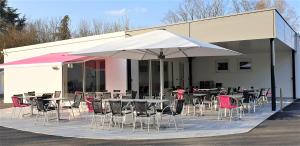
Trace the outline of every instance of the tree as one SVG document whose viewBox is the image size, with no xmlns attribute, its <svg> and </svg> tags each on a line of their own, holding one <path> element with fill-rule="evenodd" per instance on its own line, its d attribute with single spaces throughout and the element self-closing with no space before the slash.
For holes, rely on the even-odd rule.
<svg viewBox="0 0 300 146">
<path fill-rule="evenodd" d="M 39 19 L 29 23 L 30 24 L 34 26 L 37 31 L 37 39 L 39 43 L 51 42 L 59 40 L 58 39 L 59 24 L 59 19 L 53 18 L 49 20 L 45 20 Z"/>
<path fill-rule="evenodd" d="M 71 37 L 71 33 L 69 27 L 70 19 L 68 15 L 65 15 L 61 21 L 60 24 L 58 36 L 59 40 L 61 40 L 70 39 Z"/>
<path fill-rule="evenodd" d="M 87 36 L 96 35 L 115 32 L 127 30 L 129 29 L 129 20 L 127 16 L 116 21 L 110 22 L 106 22 L 99 20 L 93 20 L 92 23 L 89 23 L 89 22 L 85 20 L 81 20 L 81 21 L 78 26 L 74 33 L 74 37 L 83 37 Z"/>
<path fill-rule="evenodd" d="M 25 25 L 26 20 L 25 16 L 21 16 L 20 13 L 17 12 L 17 9 L 7 6 L 7 0 L 0 0 L 0 32 L 4 33 L 6 31 L 10 28 L 8 27 L 14 27 L 18 30 L 21 30 Z"/>
<path fill-rule="evenodd" d="M 180 4 L 177 10 L 172 10 L 168 11 L 168 12 L 164 18 L 163 21 L 167 23 L 175 23 L 183 21 L 188 21 L 197 19 L 201 19 L 211 17 L 221 16 L 225 14 L 225 6 L 223 2 L 225 1 L 221 0 L 184 0 L 183 3 Z"/>
</svg>

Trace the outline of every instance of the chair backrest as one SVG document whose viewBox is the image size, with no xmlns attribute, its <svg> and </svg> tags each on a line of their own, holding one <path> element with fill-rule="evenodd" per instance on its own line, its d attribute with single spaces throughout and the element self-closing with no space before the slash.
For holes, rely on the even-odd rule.
<svg viewBox="0 0 300 146">
<path fill-rule="evenodd" d="M 54 94 L 54 98 L 59 98 L 61 94 L 61 91 L 55 91 Z"/>
<path fill-rule="evenodd" d="M 17 96 L 13 96 L 11 97 L 12 99 L 12 106 L 15 107 L 21 107 L 21 99 Z"/>
<path fill-rule="evenodd" d="M 266 97 L 270 96 L 268 95 L 271 94 L 270 92 L 270 88 L 268 88 L 266 92 L 265 90 L 265 97 Z"/>
<path fill-rule="evenodd" d="M 79 108 L 81 100 L 82 100 L 83 94 L 80 92 L 75 92 L 74 103 L 73 102 L 72 107 Z"/>
<path fill-rule="evenodd" d="M 20 104 L 23 104 L 23 99 L 22 101 L 23 95 L 24 94 L 15 94 L 12 96 L 15 96 L 20 98 Z"/>
<path fill-rule="evenodd" d="M 134 104 L 134 108 L 137 115 L 137 116 L 142 115 L 147 115 L 148 103 L 147 101 L 135 101 Z"/>
<path fill-rule="evenodd" d="M 113 90 L 114 93 L 122 91 L 120 90 Z"/>
<path fill-rule="evenodd" d="M 44 100 L 43 99 L 45 98 L 41 97 L 38 97 L 36 100 L 36 104 L 38 112 L 39 111 L 46 111 L 46 109 L 45 104 L 46 104 Z"/>
<path fill-rule="evenodd" d="M 122 95 L 122 99 L 131 99 L 132 98 L 131 95 Z"/>
<path fill-rule="evenodd" d="M 113 90 L 113 98 L 120 98 L 120 94 L 121 90 Z"/>
<path fill-rule="evenodd" d="M 133 91 L 131 92 L 132 94 L 132 99 L 136 99 L 137 93 L 137 91 Z"/>
<path fill-rule="evenodd" d="M 27 92 L 29 96 L 35 96 L 35 91 L 29 91 L 31 92 Z"/>
<path fill-rule="evenodd" d="M 185 90 L 181 89 L 179 89 L 177 90 L 177 94 L 176 98 L 179 100 L 185 99 L 184 98 L 184 94 Z"/>
<path fill-rule="evenodd" d="M 230 87 L 228 87 L 227 91 L 227 95 L 231 95 L 232 91 L 231 92 L 232 88 Z"/>
<path fill-rule="evenodd" d="M 93 112 L 94 111 L 93 106 L 92 104 L 95 98 L 92 96 L 86 95 L 85 94 L 84 99 L 86 103 L 87 109 L 88 107 L 88 112 Z"/>
<path fill-rule="evenodd" d="M 219 107 L 222 108 L 227 108 L 231 106 L 231 100 L 230 96 L 226 95 L 220 95 L 219 97 L 218 95 L 219 103 Z"/>
<path fill-rule="evenodd" d="M 181 113 L 183 109 L 184 103 L 184 99 L 182 100 L 176 100 L 175 103 L 176 107 L 175 105 L 176 109 L 175 107 L 175 113 L 177 114 L 181 114 Z"/>
<path fill-rule="evenodd" d="M 113 115 L 122 115 L 122 105 L 121 100 L 112 100 L 114 101 L 109 101 L 110 106 L 112 114 Z"/>
<path fill-rule="evenodd" d="M 259 96 L 257 97 L 259 97 L 263 96 L 265 89 L 263 88 L 261 88 L 259 92 Z"/>
<path fill-rule="evenodd" d="M 103 99 L 110 99 L 111 97 L 111 92 L 107 92 L 103 93 Z"/>
<path fill-rule="evenodd" d="M 105 112 L 102 106 L 102 100 L 93 100 L 92 103 L 92 107 L 95 114 L 104 114 Z"/>
</svg>

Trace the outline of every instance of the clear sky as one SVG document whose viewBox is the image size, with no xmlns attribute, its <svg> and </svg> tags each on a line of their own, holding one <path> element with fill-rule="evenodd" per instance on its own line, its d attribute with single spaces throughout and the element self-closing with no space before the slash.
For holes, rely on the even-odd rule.
<svg viewBox="0 0 300 146">
<path fill-rule="evenodd" d="M 19 9 L 19 12 L 25 14 L 27 18 L 31 19 L 31 20 L 40 18 L 43 19 L 52 18 L 56 18 L 61 17 L 68 14 L 71 18 L 71 23 L 73 27 L 82 19 L 90 20 L 97 19 L 108 21 L 121 19 L 125 15 L 129 16 L 130 24 L 135 27 L 144 27 L 149 26 L 158 25 L 162 23 L 163 16 L 170 10 L 177 8 L 179 4 L 183 0 L 8 0 L 8 5 Z M 289 4 L 296 8 L 298 14 L 300 15 L 300 0 L 287 0 Z"/>
</svg>

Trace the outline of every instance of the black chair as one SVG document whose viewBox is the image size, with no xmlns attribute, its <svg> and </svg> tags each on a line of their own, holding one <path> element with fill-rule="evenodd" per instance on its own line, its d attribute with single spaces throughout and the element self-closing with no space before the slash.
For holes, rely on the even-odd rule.
<svg viewBox="0 0 300 146">
<path fill-rule="evenodd" d="M 59 98 L 61 94 L 61 91 L 55 91 L 54 94 L 54 98 Z"/>
<path fill-rule="evenodd" d="M 58 114 L 57 111 L 57 106 L 53 104 L 53 103 L 46 100 L 44 99 L 51 98 L 52 95 L 46 95 L 44 94 L 43 96 L 39 97 L 36 98 L 36 104 L 37 110 L 38 112 L 36 116 L 36 120 L 35 121 L 37 122 L 39 117 L 43 117 L 44 121 L 44 126 L 45 124 L 45 123 L 49 121 L 49 118 L 48 113 L 54 111 L 55 111 L 56 114 Z"/>
<path fill-rule="evenodd" d="M 141 129 L 143 129 L 143 119 L 146 119 L 147 121 L 148 131 L 149 133 L 150 127 L 150 123 L 151 117 L 152 119 L 154 115 L 155 117 L 155 113 L 153 112 L 154 113 L 149 113 L 148 111 L 148 107 L 149 105 L 147 101 L 135 101 L 134 104 L 134 116 L 133 127 L 133 131 L 134 131 L 136 127 L 136 123 L 137 119 L 139 120 L 141 125 Z"/>
<path fill-rule="evenodd" d="M 128 108 L 126 107 L 122 107 L 122 103 L 121 100 L 110 100 L 109 102 L 111 114 L 112 114 L 109 126 L 110 129 L 112 122 L 113 124 L 113 121 L 116 126 L 116 122 L 117 122 L 122 125 L 122 130 L 124 125 L 124 124 L 126 121 L 126 115 L 132 113 L 130 112 L 129 112 L 122 110 Z"/>
<path fill-rule="evenodd" d="M 108 115 L 108 113 L 105 108 L 103 108 L 102 104 L 102 100 L 97 99 L 93 101 L 92 102 L 92 106 L 94 111 L 92 120 L 91 125 L 92 128 L 96 123 L 96 127 L 97 125 L 97 117 L 100 117 L 100 122 L 103 128 L 105 121 L 105 120 Z"/>
<path fill-rule="evenodd" d="M 113 96 L 111 96 L 111 92 L 106 92 L 104 93 L 103 94 L 102 99 L 109 99 Z"/>
<path fill-rule="evenodd" d="M 184 104 L 184 100 L 176 100 L 175 103 L 174 107 L 165 107 L 162 111 L 161 116 L 166 115 L 170 116 L 169 117 L 169 126 L 171 123 L 171 119 L 172 117 L 175 125 L 176 131 L 178 130 L 178 125 L 176 119 L 176 117 L 179 117 L 181 121 L 182 125 L 182 128 L 184 128 L 184 125 L 182 117 L 179 115 L 182 113 Z M 158 130 L 159 128 L 161 126 L 158 126 Z"/>
<path fill-rule="evenodd" d="M 119 90 L 113 90 L 113 98 L 119 99 L 121 94 L 120 92 L 122 91 Z"/>
<path fill-rule="evenodd" d="M 68 106 L 62 106 L 62 109 L 67 109 L 71 110 L 73 117 L 74 119 L 75 117 L 74 110 L 77 109 L 80 115 L 80 104 L 83 98 L 83 93 L 81 92 L 75 92 L 74 99 L 74 101 L 71 105 L 71 101 L 69 100 L 70 105 Z M 70 115 L 69 118 L 70 120 Z"/>
<path fill-rule="evenodd" d="M 230 87 L 228 87 L 227 91 L 227 95 L 232 95 L 232 88 Z"/>
<path fill-rule="evenodd" d="M 132 91 L 132 99 L 136 99 L 137 93 L 137 91 Z"/>
</svg>

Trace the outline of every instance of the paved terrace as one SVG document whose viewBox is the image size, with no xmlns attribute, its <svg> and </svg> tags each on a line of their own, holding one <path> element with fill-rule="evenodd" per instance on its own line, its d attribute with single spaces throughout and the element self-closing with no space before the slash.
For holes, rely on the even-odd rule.
<svg viewBox="0 0 300 146">
<path fill-rule="evenodd" d="M 209 110 L 205 112 L 205 116 L 198 117 L 184 116 L 184 130 L 180 129 L 176 132 L 174 126 L 169 127 L 165 121 L 159 133 L 153 128 L 148 134 L 145 128 L 143 131 L 138 126 L 135 132 L 132 131 L 132 126 L 126 126 L 122 131 L 119 127 L 108 129 L 106 126 L 104 129 L 98 128 L 90 128 L 91 116 L 84 114 L 74 119 L 61 121 L 60 122 L 52 121 L 45 125 L 41 122 L 35 123 L 34 118 L 26 117 L 20 119 L 16 118 L 10 119 L 11 112 L 11 108 L 0 109 L 0 126 L 36 133 L 50 135 L 79 138 L 98 139 L 104 139 L 108 140 L 112 139 L 125 140 L 135 140 L 158 139 L 166 139 L 185 138 L 202 137 L 217 136 L 242 133 L 248 132 L 254 128 L 275 113 L 271 111 L 271 106 L 270 103 L 257 108 L 256 112 L 246 113 L 242 120 L 232 120 L 231 122 L 227 119 L 217 120 L 217 112 L 212 112 Z M 284 107 L 291 103 L 291 99 L 284 100 Z M 276 107 L 280 107 L 278 101 Z M 67 114 L 62 116 L 67 118 Z"/>
</svg>

